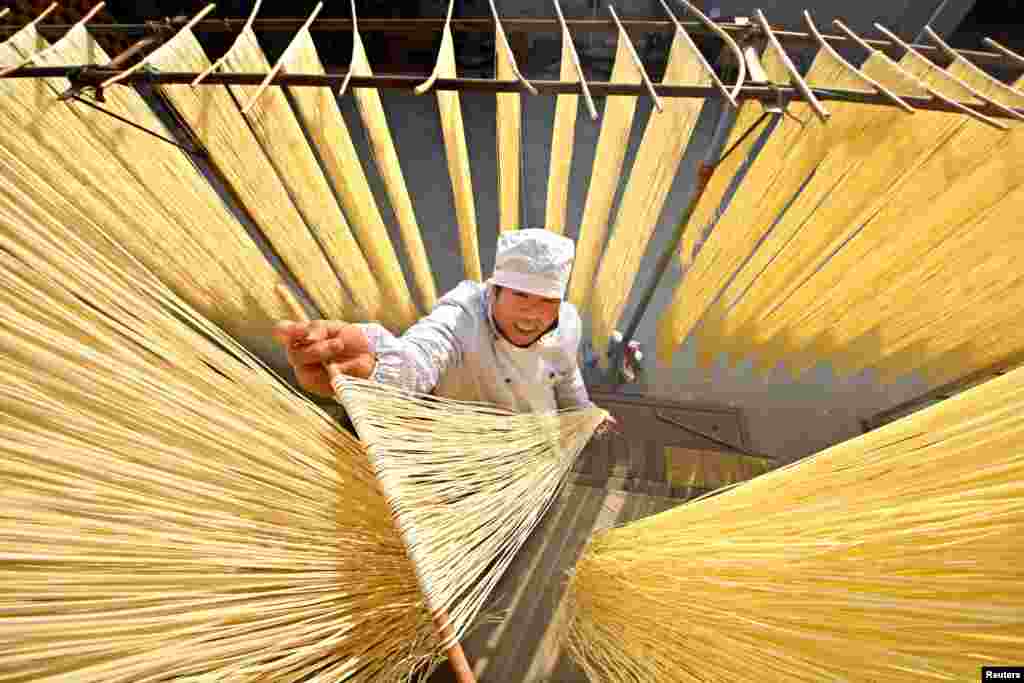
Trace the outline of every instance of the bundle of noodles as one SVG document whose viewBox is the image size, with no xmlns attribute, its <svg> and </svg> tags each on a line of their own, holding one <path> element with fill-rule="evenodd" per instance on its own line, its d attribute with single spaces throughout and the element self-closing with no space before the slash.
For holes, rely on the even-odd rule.
<svg viewBox="0 0 1024 683">
<path fill-rule="evenodd" d="M 0 192 L 0 477 L 5 496 L 0 525 L 0 681 L 144 682 L 215 671 L 219 680 L 295 681 L 317 670 L 324 680 L 396 680 L 431 659 L 437 647 L 410 563 L 358 443 L 325 414 L 281 383 L 229 337 L 195 313 L 112 243 L 104 244 L 95 225 L 58 195 L 46 206 L 24 195 L 14 199 Z"/>
<path fill-rule="evenodd" d="M 0 86 L 0 173 L 8 187 L 17 186 L 37 197 L 63 192 L 81 211 L 89 213 L 125 247 L 206 318 L 252 345 L 268 337 L 274 322 L 286 313 L 274 291 L 275 272 L 255 243 L 184 152 L 166 142 L 124 124 L 80 102 L 59 102 L 56 97 L 71 86 L 67 79 L 6 79 Z M 26 27 L 0 46 L 0 65 L 33 57 L 32 63 L 42 67 L 110 61 L 80 23 L 50 47 L 32 27 Z M 134 89 L 119 87 L 107 89 L 103 108 L 168 137 L 172 135 Z M 45 51 L 32 54 L 41 45 Z"/>
<path fill-rule="evenodd" d="M 456 639 L 464 635 L 490 592 L 564 484 L 575 459 L 608 413 L 596 407 L 552 413 L 516 414 L 484 404 L 448 400 L 428 395 L 414 395 L 388 386 L 339 376 L 333 384 L 355 425 L 403 535 L 432 613 L 446 615 Z"/>
<path fill-rule="evenodd" d="M 1024 528 L 1024 370 L 1017 370 L 915 415 L 719 493 L 593 537 L 569 580 L 571 618 L 566 637 L 574 655 L 593 681 L 731 681 L 755 676 L 770 681 L 834 681 L 975 680 L 982 665 L 1013 662 L 1024 649 L 1024 572 L 1016 548 Z"/>
<path fill-rule="evenodd" d="M 548 503 L 552 489 L 602 416 L 598 409 L 561 415 L 520 416 L 451 402 L 427 408 L 423 397 L 385 404 L 381 387 L 345 387 L 367 397 L 350 402 L 367 408 L 356 417 L 377 455 L 371 467 L 361 446 L 324 413 L 281 382 L 238 344 L 188 306 L 62 195 L 26 195 L 14 187 L 0 190 L 0 478 L 5 500 L 0 519 L 0 681 L 58 681 L 132 683 L 173 679 L 288 682 L 303 680 L 399 681 L 431 671 L 444 644 L 435 634 L 431 611 L 444 606 L 462 633 L 520 537 Z M 391 507 L 414 548 L 409 553 L 394 522 Z M 374 467 L 397 498 L 382 497 Z M 383 404 L 394 408 L 387 416 L 374 413 Z M 552 435 L 563 449 L 552 453 Z"/>
</svg>

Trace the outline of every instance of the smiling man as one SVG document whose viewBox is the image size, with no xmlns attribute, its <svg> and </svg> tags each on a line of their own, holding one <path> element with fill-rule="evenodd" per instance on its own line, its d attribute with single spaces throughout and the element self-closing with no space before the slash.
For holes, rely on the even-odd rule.
<svg viewBox="0 0 1024 683">
<path fill-rule="evenodd" d="M 275 328 L 275 337 L 287 348 L 288 358 L 303 389 L 328 397 L 335 395 L 322 363 L 337 363 L 345 374 L 451 399 L 487 403 L 516 412 L 538 412 L 592 405 L 577 362 L 582 325 L 576 307 L 563 300 L 572 268 L 574 245 L 572 240 L 543 229 L 526 229 L 504 233 L 499 237 L 494 275 L 485 283 L 464 281 L 440 299 L 432 312 L 397 338 L 377 323 L 349 324 L 334 321 L 282 322 Z"/>
</svg>

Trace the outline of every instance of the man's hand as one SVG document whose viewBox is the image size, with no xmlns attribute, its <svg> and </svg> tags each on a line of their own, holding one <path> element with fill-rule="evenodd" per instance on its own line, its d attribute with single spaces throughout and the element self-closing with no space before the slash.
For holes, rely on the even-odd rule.
<svg viewBox="0 0 1024 683">
<path fill-rule="evenodd" d="M 611 434 L 621 434 L 621 431 L 618 427 L 618 423 L 615 417 L 609 414 L 605 419 L 598 427 L 595 431 L 595 436 L 599 438 L 604 438 Z"/>
<path fill-rule="evenodd" d="M 344 374 L 367 380 L 375 368 L 375 359 L 369 348 L 369 342 L 359 326 L 338 321 L 316 320 L 307 322 L 280 321 L 274 328 L 273 337 L 286 348 L 288 360 L 295 372 L 298 382 L 304 390 L 325 397 L 332 398 L 334 394 L 325 364 L 333 364 Z"/>
</svg>

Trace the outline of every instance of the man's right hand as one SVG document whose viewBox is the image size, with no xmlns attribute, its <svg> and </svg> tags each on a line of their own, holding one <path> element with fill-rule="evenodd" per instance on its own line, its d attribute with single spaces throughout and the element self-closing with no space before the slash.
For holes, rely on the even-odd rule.
<svg viewBox="0 0 1024 683">
<path fill-rule="evenodd" d="M 307 322 L 282 321 L 276 324 L 273 333 L 275 339 L 286 349 L 288 361 L 293 368 L 300 386 L 306 391 L 325 397 L 332 398 L 334 393 L 325 364 L 333 364 L 344 374 L 368 380 L 375 367 L 375 357 L 370 351 L 368 340 L 359 326 L 339 321 L 316 320 Z"/>
</svg>

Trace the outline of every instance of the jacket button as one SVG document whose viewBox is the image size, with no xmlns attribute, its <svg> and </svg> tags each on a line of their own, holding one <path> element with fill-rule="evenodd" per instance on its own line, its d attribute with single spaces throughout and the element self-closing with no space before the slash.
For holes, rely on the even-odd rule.
<svg viewBox="0 0 1024 683">
<path fill-rule="evenodd" d="M 512 382 L 511 378 L 506 378 L 505 381 L 507 384 Z"/>
<path fill-rule="evenodd" d="M 553 372 L 552 371 L 549 375 L 550 380 L 555 378 L 555 373 Z"/>
</svg>

